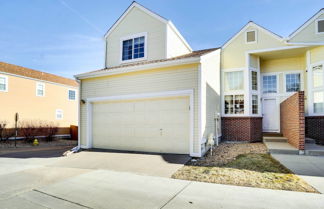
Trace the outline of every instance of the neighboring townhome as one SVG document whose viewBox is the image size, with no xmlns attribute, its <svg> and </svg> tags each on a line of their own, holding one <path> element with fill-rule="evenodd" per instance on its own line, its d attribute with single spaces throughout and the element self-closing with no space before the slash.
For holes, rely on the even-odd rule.
<svg viewBox="0 0 324 209">
<path fill-rule="evenodd" d="M 74 80 L 39 71 L 34 70 L 2 62 L 0 62 L 0 120 L 2 123 L 6 122 L 8 127 L 14 127 L 15 112 L 19 114 L 19 122 L 38 124 L 41 122 L 56 125 L 60 128 L 58 134 L 69 134 L 69 129 L 70 125 L 78 125 L 78 83 Z"/>
<path fill-rule="evenodd" d="M 222 47 L 221 60 L 222 96 L 222 132 L 224 140 L 245 141 L 260 141 L 263 132 L 283 133 L 290 143 L 300 150 L 304 151 L 305 135 L 314 138 L 324 138 L 323 124 L 324 116 L 324 19 L 324 9 L 322 9 L 288 37 L 284 38 L 252 22 L 246 25 Z"/>
<path fill-rule="evenodd" d="M 137 3 L 133 2 L 112 27 L 108 31 L 105 36 L 106 46 L 105 68 L 97 71 L 76 75 L 76 78 L 80 80 L 81 90 L 80 125 L 81 131 L 80 144 L 82 148 L 98 148 L 124 150 L 152 152 L 189 154 L 200 158 L 206 150 L 206 140 L 209 135 L 220 136 L 220 70 L 219 72 L 220 49 L 209 49 L 197 51 L 193 51 L 189 45 L 171 22 L 147 9 Z"/>
</svg>

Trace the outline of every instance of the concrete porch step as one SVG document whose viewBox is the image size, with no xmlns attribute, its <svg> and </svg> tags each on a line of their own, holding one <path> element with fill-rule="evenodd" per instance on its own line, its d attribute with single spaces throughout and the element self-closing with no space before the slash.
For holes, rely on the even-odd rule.
<svg viewBox="0 0 324 209">
<path fill-rule="evenodd" d="M 319 145 L 315 144 L 305 144 L 305 155 L 316 156 L 324 156 L 324 146 Z"/>
<path fill-rule="evenodd" d="M 268 149 L 271 154 L 288 154 L 299 155 L 299 150 L 288 143 L 286 142 L 278 142 L 268 141 L 264 141 L 264 143 Z"/>
<path fill-rule="evenodd" d="M 263 142 L 278 142 L 287 143 L 288 141 L 286 137 L 278 136 L 263 136 Z"/>
<path fill-rule="evenodd" d="M 311 138 L 305 138 L 305 143 L 310 144 L 315 144 L 315 140 Z"/>
</svg>

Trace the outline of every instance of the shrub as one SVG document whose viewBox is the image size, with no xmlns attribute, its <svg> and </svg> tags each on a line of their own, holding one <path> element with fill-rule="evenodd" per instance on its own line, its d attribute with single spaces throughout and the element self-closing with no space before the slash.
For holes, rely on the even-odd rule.
<svg viewBox="0 0 324 209">
<path fill-rule="evenodd" d="M 35 132 L 39 131 L 37 130 L 38 128 L 37 123 L 33 121 L 21 121 L 19 124 L 19 128 L 21 132 L 21 133 L 24 137 L 25 142 L 30 143 L 32 143 L 35 138 L 35 136 L 38 134 Z"/>
<path fill-rule="evenodd" d="M 0 121 L 0 142 L 9 142 L 9 139 L 14 136 L 15 136 L 15 130 L 10 128 L 7 128 L 8 124 L 6 121 Z"/>
<path fill-rule="evenodd" d="M 46 140 L 48 141 L 52 141 L 54 139 L 54 135 L 56 135 L 58 131 L 58 124 L 57 124 L 53 122 L 47 122 L 44 127 L 46 131 Z"/>
</svg>

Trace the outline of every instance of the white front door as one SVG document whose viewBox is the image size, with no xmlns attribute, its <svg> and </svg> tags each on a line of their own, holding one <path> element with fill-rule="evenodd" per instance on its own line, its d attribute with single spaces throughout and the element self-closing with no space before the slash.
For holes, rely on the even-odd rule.
<svg viewBox="0 0 324 209">
<path fill-rule="evenodd" d="M 279 122 L 280 124 L 279 115 L 279 106 L 277 103 L 277 99 L 275 98 L 264 98 L 262 103 L 263 111 L 263 131 L 266 132 L 279 132 Z"/>
</svg>

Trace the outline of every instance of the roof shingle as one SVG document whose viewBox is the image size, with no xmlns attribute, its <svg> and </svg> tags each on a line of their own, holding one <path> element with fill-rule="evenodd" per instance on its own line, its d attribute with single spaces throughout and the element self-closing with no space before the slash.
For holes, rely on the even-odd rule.
<svg viewBox="0 0 324 209">
<path fill-rule="evenodd" d="M 52 74 L 39 71 L 23 67 L 7 63 L 3 62 L 0 62 L 0 73 L 3 72 L 22 76 L 51 82 L 56 83 L 77 87 L 78 85 L 78 83 L 74 80 Z"/>
<path fill-rule="evenodd" d="M 157 63 L 165 62 L 170 61 L 183 59 L 195 57 L 199 57 L 206 54 L 216 50 L 220 48 L 209 48 L 211 49 L 198 50 L 184 55 L 173 57 L 172 58 L 155 60 L 145 61 L 130 63 L 126 64 L 122 64 L 120 65 L 107 68 L 96 70 L 88 72 L 89 73 L 104 71 L 109 70 L 121 68 L 136 66 L 141 66 L 141 65 Z"/>
</svg>

